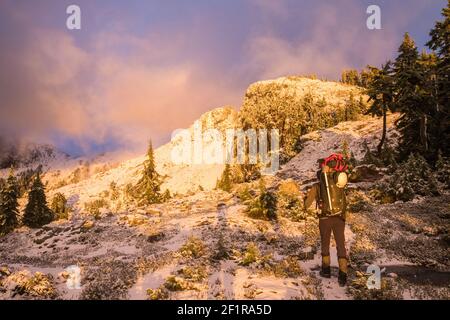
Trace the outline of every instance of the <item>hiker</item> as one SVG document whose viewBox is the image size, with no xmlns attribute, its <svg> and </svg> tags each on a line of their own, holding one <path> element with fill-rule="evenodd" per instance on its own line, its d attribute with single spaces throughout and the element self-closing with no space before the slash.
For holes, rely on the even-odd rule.
<svg viewBox="0 0 450 320">
<path fill-rule="evenodd" d="M 314 184 L 307 194 L 304 204 L 306 211 L 315 202 L 319 220 L 319 225 L 321 240 L 322 266 L 321 275 L 326 278 L 331 278 L 330 257 L 330 240 L 332 231 L 336 242 L 339 270 L 338 282 L 340 286 L 345 286 L 347 279 L 347 254 L 345 244 L 345 235 L 346 205 L 345 188 L 347 184 L 348 174 L 348 167 L 345 163 L 343 156 L 339 154 L 334 154 L 329 157 L 318 161 L 320 169 L 317 173 L 318 183 Z"/>
</svg>

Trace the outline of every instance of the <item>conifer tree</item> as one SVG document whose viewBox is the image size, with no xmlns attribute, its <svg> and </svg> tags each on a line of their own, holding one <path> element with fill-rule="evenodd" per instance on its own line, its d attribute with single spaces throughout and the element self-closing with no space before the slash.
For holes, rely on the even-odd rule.
<svg viewBox="0 0 450 320">
<path fill-rule="evenodd" d="M 147 205 L 161 202 L 161 196 L 160 189 L 162 182 L 162 178 L 156 170 L 153 146 L 150 140 L 147 154 L 147 158 L 143 164 L 144 168 L 141 179 L 138 182 L 135 188 L 135 193 L 140 205 Z"/>
<path fill-rule="evenodd" d="M 50 207 L 54 214 L 56 219 L 67 219 L 68 217 L 69 212 L 69 208 L 67 204 L 67 200 L 63 193 L 56 193 L 51 202 L 51 206 Z"/>
<path fill-rule="evenodd" d="M 400 118 L 396 123 L 401 135 L 401 142 L 399 148 L 401 158 L 405 160 L 410 153 L 419 153 L 423 154 L 428 152 L 428 119 L 426 107 L 422 104 L 423 100 L 423 79 L 419 62 L 419 56 L 417 48 L 413 39 L 406 33 L 402 44 L 399 49 L 399 54 L 394 64 L 395 78 L 395 86 L 396 90 L 395 105 L 402 114 Z"/>
<path fill-rule="evenodd" d="M 442 9 L 443 21 L 438 21 L 430 33 L 431 40 L 426 44 L 430 49 L 434 51 L 437 57 L 436 68 L 436 72 L 433 78 L 432 84 L 434 89 L 436 117 L 436 140 L 439 145 L 438 151 L 440 149 L 444 156 L 450 156 L 450 0 L 448 0 L 447 8 Z"/>
<path fill-rule="evenodd" d="M 45 192 L 45 188 L 38 173 L 35 178 L 32 185 L 31 189 L 28 195 L 28 202 L 24 212 L 23 221 L 24 224 L 32 228 L 38 228 L 51 222 L 54 218 L 54 213 L 48 208 Z"/>
<path fill-rule="evenodd" d="M 227 192 L 230 192 L 232 188 L 232 184 L 231 171 L 230 164 L 226 164 L 224 170 L 220 179 L 217 183 L 217 188 Z"/>
<path fill-rule="evenodd" d="M 353 121 L 357 119 L 360 112 L 358 103 L 356 101 L 353 93 L 350 93 L 349 97 L 346 102 L 345 107 L 345 121 Z"/>
<path fill-rule="evenodd" d="M 374 67 L 370 67 L 372 75 L 372 80 L 368 83 L 368 87 L 366 92 L 369 97 L 369 101 L 373 101 L 367 113 L 373 116 L 383 116 L 383 128 L 381 140 L 377 147 L 378 156 L 380 155 L 386 140 L 387 128 L 387 115 L 388 111 L 395 111 L 394 98 L 394 90 L 391 63 L 389 60 L 380 70 Z"/>
<path fill-rule="evenodd" d="M 0 235 L 8 233 L 18 226 L 18 195 L 18 184 L 17 180 L 14 175 L 13 171 L 11 168 L 9 176 L 6 182 L 4 182 L 2 187 L 0 191 Z"/>
</svg>

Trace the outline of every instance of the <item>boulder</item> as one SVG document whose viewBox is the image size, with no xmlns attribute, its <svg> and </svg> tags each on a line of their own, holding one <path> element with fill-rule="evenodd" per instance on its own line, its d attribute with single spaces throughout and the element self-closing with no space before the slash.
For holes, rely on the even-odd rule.
<svg viewBox="0 0 450 320">
<path fill-rule="evenodd" d="M 361 165 L 356 167 L 355 167 L 352 173 L 349 178 L 349 181 L 353 183 L 362 182 L 372 182 L 378 180 L 382 177 L 382 175 L 379 170 L 375 165 Z"/>
</svg>

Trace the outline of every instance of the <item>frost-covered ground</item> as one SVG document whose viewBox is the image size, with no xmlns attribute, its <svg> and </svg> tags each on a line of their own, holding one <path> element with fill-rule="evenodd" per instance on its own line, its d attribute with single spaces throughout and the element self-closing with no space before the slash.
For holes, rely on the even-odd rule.
<svg viewBox="0 0 450 320">
<path fill-rule="evenodd" d="M 283 217 L 273 222 L 250 219 L 245 212 L 245 207 L 236 195 L 214 190 L 198 191 L 176 196 L 166 203 L 142 208 L 112 205 L 104 208 L 95 217 L 85 211 L 82 202 L 99 196 L 111 182 L 123 177 L 132 181 L 144 157 L 121 162 L 79 182 L 56 189 L 70 197 L 75 209 L 69 220 L 56 221 L 40 229 L 33 230 L 23 227 L 0 239 L 0 299 L 300 299 L 448 299 L 450 284 L 450 256 L 448 238 L 450 211 L 450 195 L 445 193 L 439 197 L 419 198 L 411 202 L 380 205 L 369 201 L 363 195 L 373 187 L 374 179 L 351 184 L 348 192 L 365 200 L 360 209 L 349 214 L 346 235 L 350 257 L 349 284 L 345 289 L 337 285 L 337 266 L 334 243 L 332 249 L 332 279 L 320 278 L 320 246 L 317 220 L 310 217 L 307 221 L 295 222 Z M 341 149 L 342 141 L 346 139 L 358 160 L 363 156 L 362 147 L 365 140 L 372 147 L 377 141 L 381 125 L 381 120 L 367 118 L 362 121 L 343 123 L 333 128 L 312 133 L 304 138 L 306 147 L 274 177 L 268 178 L 268 184 L 275 188 L 285 179 L 294 179 L 303 189 L 313 181 L 317 158 Z M 370 291 L 366 288 L 367 277 L 365 272 L 369 264 L 378 264 L 383 271 L 382 290 Z M 67 282 L 71 275 L 65 269 L 74 265 L 80 269 L 80 289 L 68 288 Z M 171 177 L 181 183 L 195 172 L 197 181 L 203 180 L 192 168 L 185 168 L 181 174 Z M 389 135 L 392 142 L 397 135 L 391 129 Z M 395 116 L 389 116 L 389 124 L 395 120 Z"/>
<path fill-rule="evenodd" d="M 294 222 L 282 217 L 276 222 L 261 221 L 248 218 L 237 198 L 223 192 L 209 192 L 175 200 L 167 204 L 158 206 L 159 213 L 106 215 L 97 220 L 78 217 L 70 221 L 55 222 L 39 230 L 20 229 L 0 240 L 1 281 L 0 294 L 1 299 L 39 299 L 46 298 L 69 299 L 148 299 L 147 289 L 162 289 L 167 295 L 158 298 L 177 299 L 351 299 L 367 293 L 352 286 L 341 288 L 337 285 L 337 261 L 333 258 L 333 278 L 324 280 L 319 276 L 320 252 L 317 221 Z M 351 259 L 350 284 L 362 278 L 368 264 L 375 263 L 386 269 L 383 275 L 391 286 L 383 294 L 391 298 L 448 298 L 450 281 L 449 248 L 439 238 L 443 228 L 448 227 L 450 194 L 441 197 L 425 199 L 409 204 L 381 205 L 370 210 L 350 215 L 346 236 Z M 74 265 L 81 267 L 81 290 L 67 288 L 65 268 Z M 259 252 L 254 262 L 248 265 L 243 263 L 250 242 L 256 244 Z M 37 280 L 32 277 L 39 271 L 44 275 Z M 334 244 L 331 252 L 335 259 Z"/>
</svg>

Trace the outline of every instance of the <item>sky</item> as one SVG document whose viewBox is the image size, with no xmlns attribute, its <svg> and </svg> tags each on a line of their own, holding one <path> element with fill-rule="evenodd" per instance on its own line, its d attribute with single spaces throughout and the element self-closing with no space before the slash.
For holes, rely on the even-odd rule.
<svg viewBox="0 0 450 320">
<path fill-rule="evenodd" d="M 157 146 L 167 142 L 175 129 L 187 127 L 204 112 L 220 106 L 230 105 L 239 108 L 247 88 L 253 82 L 282 76 L 316 74 L 323 79 L 338 80 L 343 69 L 355 68 L 360 69 L 368 65 L 378 66 L 395 56 L 404 33 L 409 32 L 422 50 L 428 39 L 428 34 L 436 20 L 441 20 L 441 9 L 448 4 L 446 0 L 262 0 L 108 0 L 0 0 L 0 138 L 22 144 L 30 142 L 49 143 L 72 155 L 79 155 L 118 150 L 143 151 L 150 138 Z M 382 30 L 369 30 L 366 26 L 368 5 L 377 5 L 381 7 Z M 81 8 L 81 30 L 68 30 L 66 8 L 74 3 Z"/>
</svg>

